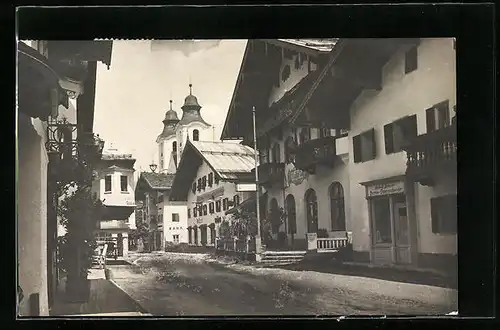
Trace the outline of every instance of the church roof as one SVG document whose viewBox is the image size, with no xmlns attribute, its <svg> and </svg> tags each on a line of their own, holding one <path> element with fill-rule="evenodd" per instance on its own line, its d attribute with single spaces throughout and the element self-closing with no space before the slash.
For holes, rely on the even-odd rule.
<svg viewBox="0 0 500 330">
<path fill-rule="evenodd" d="M 179 121 L 176 111 L 172 109 L 172 100 L 170 100 L 170 109 L 166 112 L 165 117 L 166 118 L 162 121 L 164 125 L 162 133 L 157 137 L 159 138 L 167 138 L 172 136 L 176 134 L 175 133 L 176 126 Z"/>
</svg>

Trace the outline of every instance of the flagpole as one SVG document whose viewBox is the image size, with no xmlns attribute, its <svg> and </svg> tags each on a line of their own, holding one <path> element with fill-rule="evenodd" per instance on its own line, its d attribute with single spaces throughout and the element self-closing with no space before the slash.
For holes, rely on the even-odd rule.
<svg viewBox="0 0 500 330">
<path fill-rule="evenodd" d="M 253 128 L 254 150 L 255 173 L 256 195 L 256 208 L 257 228 L 257 232 L 255 237 L 255 241 L 256 247 L 255 246 L 256 262 L 260 261 L 261 257 L 262 248 L 261 241 L 261 231 L 260 224 L 261 226 L 260 217 L 260 192 L 258 170 L 258 152 L 257 145 L 256 122 L 256 116 L 255 105 L 252 109 L 253 119 Z"/>
</svg>

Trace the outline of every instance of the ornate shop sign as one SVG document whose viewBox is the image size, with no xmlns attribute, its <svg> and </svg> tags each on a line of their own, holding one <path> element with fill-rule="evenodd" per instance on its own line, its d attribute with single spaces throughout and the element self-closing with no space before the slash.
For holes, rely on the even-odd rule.
<svg viewBox="0 0 500 330">
<path fill-rule="evenodd" d="M 398 194 L 404 193 L 405 189 L 403 181 L 396 181 L 398 182 L 393 182 L 378 184 L 370 186 L 367 187 L 367 193 L 368 197 L 374 197 L 387 195 Z"/>
<path fill-rule="evenodd" d="M 290 169 L 288 172 L 288 184 L 300 185 L 303 181 L 307 179 L 309 175 L 310 174 L 306 172 L 299 169 Z"/>
</svg>

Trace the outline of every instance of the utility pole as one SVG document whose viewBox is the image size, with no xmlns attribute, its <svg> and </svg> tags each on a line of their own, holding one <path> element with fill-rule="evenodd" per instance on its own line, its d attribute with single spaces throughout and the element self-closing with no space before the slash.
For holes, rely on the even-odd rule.
<svg viewBox="0 0 500 330">
<path fill-rule="evenodd" d="M 260 191 L 258 171 L 258 152 L 257 145 L 256 122 L 256 116 L 255 105 L 252 110 L 253 116 L 253 128 L 254 150 L 255 172 L 256 196 L 256 207 L 257 229 L 257 233 L 255 237 L 256 249 L 255 253 L 256 255 L 256 260 L 258 263 L 261 259 L 262 247 L 261 234 L 260 211 Z"/>
</svg>

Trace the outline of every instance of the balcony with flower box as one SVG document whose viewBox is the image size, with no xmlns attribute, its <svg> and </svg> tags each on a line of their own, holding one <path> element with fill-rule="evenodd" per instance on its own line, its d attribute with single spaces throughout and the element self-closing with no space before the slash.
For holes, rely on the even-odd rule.
<svg viewBox="0 0 500 330">
<path fill-rule="evenodd" d="M 456 173 L 457 165 L 457 161 L 456 154 L 457 150 L 456 129 L 456 123 L 446 127 L 424 134 L 418 136 L 412 140 L 403 147 L 407 154 L 407 167 L 406 174 L 415 181 L 424 185 L 433 186 L 435 178 L 443 172 L 452 173 Z"/>
<path fill-rule="evenodd" d="M 312 139 L 302 143 L 296 147 L 295 154 L 295 167 L 304 171 L 314 174 L 316 170 L 316 166 L 319 165 L 327 166 L 333 168 L 338 157 L 336 150 L 336 137 L 330 136 L 314 139 Z"/>
</svg>

